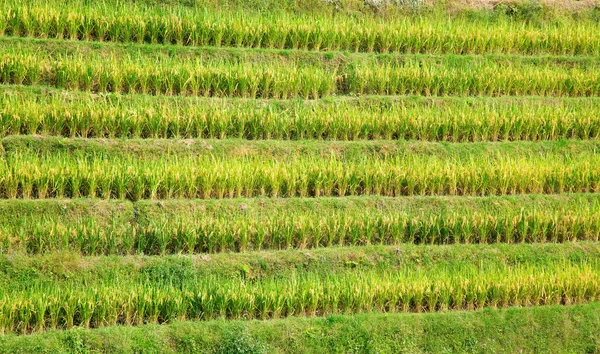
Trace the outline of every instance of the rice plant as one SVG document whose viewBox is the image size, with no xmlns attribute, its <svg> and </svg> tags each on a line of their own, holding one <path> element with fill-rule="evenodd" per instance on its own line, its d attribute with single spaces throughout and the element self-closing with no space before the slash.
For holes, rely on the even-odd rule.
<svg viewBox="0 0 600 354">
<path fill-rule="evenodd" d="M 0 204 L 0 213 L 5 221 L 0 224 L 0 254 L 43 254 L 66 251 L 84 255 L 141 254 L 155 254 L 243 252 L 249 250 L 302 249 L 352 245 L 447 244 L 484 244 L 563 243 L 575 241 L 597 241 L 600 234 L 600 200 L 594 195 L 566 195 L 562 196 L 475 197 L 391 198 L 373 197 L 301 199 L 261 199 L 144 201 L 129 203 L 118 201 L 100 201 L 78 202 L 46 200 L 27 201 L 19 200 L 7 200 Z"/>
<path fill-rule="evenodd" d="M 586 264 L 564 261 L 541 268 L 527 264 L 513 267 L 473 266 L 440 266 L 425 272 L 416 272 L 408 267 L 391 270 L 344 271 L 324 276 L 318 273 L 299 271 L 283 278 L 277 277 L 246 281 L 238 278 L 208 277 L 125 282 L 117 277 L 89 282 L 69 282 L 53 283 L 13 284 L 0 294 L 1 331 L 22 334 L 51 329 L 67 329 L 77 326 L 89 328 L 119 325 L 134 325 L 164 323 L 186 320 L 233 319 L 264 319 L 294 316 L 323 316 L 331 314 L 370 312 L 431 312 L 441 310 L 469 310 L 500 307 L 582 303 L 598 300 L 600 287 L 597 263 Z"/>
<path fill-rule="evenodd" d="M 398 196 L 405 195 L 501 195 L 535 193 L 596 192 L 600 186 L 600 160 L 595 142 L 563 142 L 543 144 L 524 143 L 517 145 L 510 143 L 497 144 L 455 145 L 372 142 L 366 143 L 285 143 L 195 142 L 175 142 L 159 145 L 132 143 L 118 144 L 106 149 L 89 141 L 78 141 L 71 152 L 61 152 L 65 143 L 57 140 L 54 148 L 40 140 L 41 147 L 20 148 L 16 139 L 14 145 L 6 143 L 7 156 L 0 166 L 2 178 L 0 189 L 4 198 L 29 197 L 42 199 L 52 197 L 94 197 L 127 199 L 214 198 L 252 197 L 256 196 L 285 197 L 368 195 Z M 142 150 L 135 151 L 138 144 Z"/>
<path fill-rule="evenodd" d="M 496 56 L 426 56 L 418 55 L 396 56 L 340 56 L 340 60 L 348 60 L 345 64 L 328 64 L 315 57 L 316 62 L 293 59 L 275 53 L 249 54 L 242 60 L 217 56 L 206 59 L 196 55 L 180 58 L 174 58 L 160 54 L 149 54 L 141 50 L 133 53 L 117 48 L 106 51 L 93 49 L 85 56 L 69 50 L 49 55 L 40 53 L 35 46 L 19 41 L 8 41 L 9 47 L 0 49 L 0 83 L 22 85 L 42 84 L 64 89 L 106 93 L 127 93 L 256 98 L 298 98 L 311 99 L 335 95 L 377 95 L 476 96 L 534 95 L 549 96 L 596 96 L 600 94 L 600 70 L 596 58 L 531 58 Z M 255 62 L 251 60 L 267 60 L 267 62 Z"/>
<path fill-rule="evenodd" d="M 372 97 L 309 101 L 285 100 L 263 100 L 209 99 L 190 97 L 153 97 L 141 95 L 110 95 L 101 96 L 85 93 L 65 93 L 61 91 L 40 92 L 24 89 L 15 90 L 8 86 L 0 90 L 0 137 L 15 134 L 35 134 L 91 138 L 198 138 L 221 139 L 229 138 L 302 140 L 307 139 L 344 140 L 398 139 L 453 142 L 522 140 L 597 139 L 600 135 L 600 101 L 594 98 L 576 99 L 514 98 L 429 98 L 413 97 L 391 98 Z"/>
<path fill-rule="evenodd" d="M 6 35 L 81 40 L 171 44 L 197 46 L 222 46 L 285 49 L 358 51 L 362 52 L 443 53 L 465 54 L 481 53 L 557 54 L 564 55 L 599 55 L 600 41 L 594 34 L 600 31 L 597 21 L 581 18 L 575 19 L 564 16 L 556 20 L 538 24 L 501 17 L 494 18 L 440 13 L 420 14 L 416 16 L 403 15 L 385 19 L 371 16 L 283 13 L 276 14 L 221 10 L 205 11 L 201 8 L 175 6 L 169 7 L 149 6 L 137 3 L 117 4 L 107 1 L 89 3 L 52 1 L 44 2 L 4 0 L 0 20 L 0 32 Z"/>
<path fill-rule="evenodd" d="M 0 165 L 0 334 L 24 334 L 62 329 L 169 323 L 188 320 L 257 319 L 363 313 L 423 312 L 587 303 L 600 300 L 600 267 L 597 244 L 600 233 L 600 59 L 600 26 L 592 10 L 572 15 L 535 16 L 512 14 L 518 7 L 503 4 L 488 12 L 390 11 L 381 1 L 361 2 L 362 10 L 352 13 L 330 4 L 298 13 L 291 11 L 242 11 L 229 8 L 154 4 L 148 1 L 0 0 Z"/>
</svg>

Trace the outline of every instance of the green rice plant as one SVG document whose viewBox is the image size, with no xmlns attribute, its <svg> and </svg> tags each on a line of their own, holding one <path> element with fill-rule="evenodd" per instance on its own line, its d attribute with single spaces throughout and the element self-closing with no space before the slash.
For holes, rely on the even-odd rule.
<svg viewBox="0 0 600 354">
<path fill-rule="evenodd" d="M 11 203 L 0 206 L 3 220 L 0 224 L 0 251 L 5 252 L 9 251 L 11 242 L 23 251 L 33 253 L 47 253 L 55 251 L 71 249 L 88 254 L 99 254 L 118 253 L 117 246 L 123 247 L 127 245 L 127 238 L 120 242 L 118 235 L 124 235 L 132 229 L 127 223 L 133 218 L 132 206 L 127 203 L 83 202 L 64 200 L 58 203 L 41 201 L 36 206 L 25 203 Z"/>
<path fill-rule="evenodd" d="M 147 92 L 151 94 L 216 96 L 233 97 L 248 97 L 279 98 L 291 96 L 301 96 L 307 99 L 330 95 L 335 92 L 335 82 L 331 74 L 319 68 L 309 68 L 279 67 L 275 65 L 239 65 L 232 67 L 226 63 L 206 66 L 199 62 L 189 62 L 174 68 L 172 63 L 144 63 L 132 58 L 127 59 L 119 58 L 94 62 L 82 57 L 76 58 L 63 57 L 60 61 L 42 61 L 32 64 L 33 57 L 21 55 L 13 56 L 6 55 L 0 64 L 1 82 L 8 84 L 42 83 L 65 89 L 74 90 L 125 93 Z M 208 82 L 208 86 L 197 87 L 193 92 L 189 87 L 191 81 Z M 299 83 L 290 89 L 290 78 Z M 241 87 L 237 82 L 248 82 Z"/>
<path fill-rule="evenodd" d="M 294 272 L 285 277 L 247 280 L 214 276 L 198 278 L 190 274 L 174 282 L 176 278 L 162 280 L 152 279 L 125 282 L 117 277 L 93 281 L 94 285 L 77 282 L 45 283 L 28 284 L 28 291 L 22 283 L 7 286 L 0 296 L 3 316 L 13 320 L 4 322 L 3 332 L 23 334 L 46 329 L 69 329 L 74 326 L 99 327 L 126 324 L 125 318 L 137 318 L 145 323 L 168 323 L 187 319 L 204 320 L 219 318 L 244 319 L 262 319 L 295 316 L 325 316 L 330 314 L 372 312 L 433 312 L 445 308 L 456 310 L 469 310 L 496 307 L 583 303 L 598 300 L 600 286 L 597 263 L 587 264 L 563 261 L 541 268 L 528 264 L 513 266 L 436 266 L 426 272 L 416 272 L 409 267 L 401 267 L 393 271 L 381 270 L 356 270 L 324 275 L 312 272 Z M 48 308 L 61 307 L 57 319 L 51 320 Z M 47 326 L 52 322 L 58 323 L 58 327 Z"/>
<path fill-rule="evenodd" d="M 399 64 L 367 65 L 358 64 L 348 70 L 345 84 L 348 88 L 348 92 L 358 94 L 443 96 L 448 95 L 500 96 L 513 95 L 519 96 L 530 95 L 555 96 L 594 96 L 598 91 L 597 79 L 593 79 L 597 74 L 595 69 L 572 67 L 568 69 L 549 63 L 540 62 L 535 64 L 535 69 L 527 64 L 510 62 L 452 58 L 452 60 L 435 62 L 423 59 L 407 60 Z"/>
<path fill-rule="evenodd" d="M 15 134 L 37 134 L 73 137 L 138 138 L 225 138 L 301 140 L 308 139 L 343 140 L 397 139 L 457 142 L 521 140 L 597 139 L 600 133 L 599 112 L 600 102 L 594 98 L 576 99 L 510 98 L 431 98 L 413 97 L 391 98 L 368 97 L 355 99 L 321 100 L 317 101 L 202 99 L 192 97 L 178 98 L 129 95 L 114 95 L 98 96 L 93 94 L 73 93 L 64 96 L 61 91 L 40 92 L 36 90 L 16 89 L 9 86 L 0 89 L 0 136 Z"/>
<path fill-rule="evenodd" d="M 87 140 L 32 140 L 18 138 L 5 140 L 6 160 L 0 167 L 3 177 L 0 189 L 4 198 L 15 197 L 14 192 L 8 193 L 17 181 L 23 181 L 16 196 L 23 196 L 22 190 L 32 190 L 34 198 L 50 198 L 62 193 L 67 197 L 78 196 L 112 198 L 125 196 L 130 199 L 195 198 L 221 198 L 261 196 L 316 196 L 377 195 L 388 196 L 417 195 L 500 195 L 538 193 L 597 192 L 600 187 L 599 163 L 596 142 L 517 143 L 444 145 L 431 143 L 369 142 L 326 143 L 316 142 L 268 142 L 210 141 L 187 142 L 163 141 L 161 145 L 147 145 L 136 151 L 141 142 L 122 142 L 110 145 Z M 65 143 L 72 144 L 73 151 L 63 152 Z"/>
<path fill-rule="evenodd" d="M 78 51 L 47 42 L 49 48 L 57 47 L 52 55 L 42 55 L 35 45 L 19 40 L 1 41 L 0 84 L 24 84 L 29 81 L 65 89 L 120 93 L 132 93 L 145 92 L 153 94 L 284 99 L 296 97 L 310 99 L 334 95 L 360 95 L 375 94 L 384 95 L 411 94 L 431 96 L 494 96 L 517 95 L 566 96 L 597 96 L 600 92 L 598 63 L 594 57 L 550 57 L 458 56 L 388 55 L 376 56 L 339 54 L 336 61 L 328 61 L 315 54 L 309 55 L 311 61 L 298 55 L 288 59 L 283 53 L 244 51 L 243 56 L 232 51 L 182 51 L 182 57 L 173 58 L 164 52 L 147 53 L 141 46 L 137 52 L 124 50 L 122 46 L 110 46 L 98 49 L 86 44 L 78 44 L 78 48 L 91 48 L 84 58 Z M 219 52 L 233 57 L 219 56 Z"/>
<path fill-rule="evenodd" d="M 323 247 L 353 245 L 397 245 L 405 243 L 424 244 L 482 244 L 565 243 L 577 241 L 597 241 L 600 234 L 599 202 L 595 195 L 566 195 L 568 196 L 468 197 L 413 197 L 399 199 L 380 197 L 359 197 L 304 199 L 242 199 L 203 201 L 205 200 L 142 201 L 131 204 L 114 201 L 77 202 L 42 200 L 29 201 L 7 200 L 0 207 L 0 211 L 7 222 L 0 224 L 0 254 L 42 254 L 66 250 L 85 255 L 206 253 L 241 252 L 249 250 L 298 249 L 313 249 Z M 25 205 L 36 212 L 24 212 Z"/>
<path fill-rule="evenodd" d="M 16 36 L 68 38 L 74 40 L 90 40 L 124 42 L 139 42 L 201 46 L 220 46 L 312 50 L 339 50 L 368 52 L 439 53 L 469 54 L 494 52 L 499 53 L 579 55 L 599 55 L 600 42 L 594 34 L 598 32 L 598 22 L 580 17 L 563 16 L 551 21 L 537 22 L 503 16 L 475 16 L 459 12 L 452 15 L 437 11 L 410 16 L 406 14 L 384 18 L 318 12 L 306 14 L 295 12 L 265 12 L 234 11 L 221 8 L 206 12 L 202 7 L 170 6 L 166 7 L 135 3 L 124 4 L 107 1 L 84 3 L 77 1 L 62 2 L 52 1 L 42 4 L 38 2 L 6 0 L 2 5 L 2 24 L 5 34 Z"/>
<path fill-rule="evenodd" d="M 400 210 L 381 212 L 328 212 L 318 209 L 312 212 L 299 212 L 295 215 L 275 214 L 260 216 L 248 216 L 243 213 L 237 217 L 226 214 L 222 216 L 204 215 L 196 219 L 168 216 L 161 216 L 140 223 L 135 235 L 143 240 L 151 239 L 156 230 L 160 230 L 163 240 L 160 248 L 148 244 L 136 251 L 148 254 L 174 253 L 184 250 L 191 252 L 208 252 L 243 251 L 247 250 L 327 247 L 337 245 L 397 244 L 407 242 L 422 244 L 483 243 L 565 242 L 585 239 L 598 240 L 600 221 L 592 211 L 579 213 L 574 211 L 568 212 L 564 210 L 544 213 L 534 209 L 530 212 L 512 213 L 503 210 L 503 214 L 492 212 L 476 213 L 467 209 L 452 210 L 451 214 L 434 210 L 415 214 Z"/>
</svg>

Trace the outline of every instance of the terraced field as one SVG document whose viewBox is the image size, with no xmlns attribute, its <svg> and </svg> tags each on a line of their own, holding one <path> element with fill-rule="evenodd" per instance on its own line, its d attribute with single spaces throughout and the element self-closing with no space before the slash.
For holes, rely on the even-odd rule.
<svg viewBox="0 0 600 354">
<path fill-rule="evenodd" d="M 0 0 L 0 353 L 88 353 L 97 352 L 168 353 L 439 353 L 510 352 L 595 353 L 600 351 L 600 29 L 600 5 L 589 2 L 479 2 L 480 7 L 459 2 L 324 0 L 288 1 L 134 0 L 66 1 Z"/>
</svg>

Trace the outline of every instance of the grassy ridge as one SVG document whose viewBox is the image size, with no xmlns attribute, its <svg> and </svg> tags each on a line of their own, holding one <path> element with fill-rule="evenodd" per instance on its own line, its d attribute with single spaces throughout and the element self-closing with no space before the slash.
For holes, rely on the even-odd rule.
<svg viewBox="0 0 600 354">
<path fill-rule="evenodd" d="M 219 50 L 206 56 L 189 51 L 189 56 L 174 56 L 167 51 L 132 51 L 126 47 L 83 44 L 62 46 L 57 42 L 47 42 L 47 46 L 56 48 L 54 52 L 41 54 L 36 41 L 4 40 L 2 44 L 0 68 L 0 83 L 7 84 L 46 85 L 73 90 L 102 92 L 257 98 L 315 98 L 333 95 L 357 94 L 404 95 L 411 94 L 440 96 L 445 95 L 476 96 L 530 95 L 557 96 L 597 96 L 600 92 L 600 72 L 596 57 L 535 57 L 487 56 L 459 56 L 387 55 L 377 56 L 340 54 L 331 56 L 320 54 L 287 56 L 287 53 L 243 51 L 240 56 L 225 50 L 222 57 Z"/>
<path fill-rule="evenodd" d="M 56 331 L 28 336 L 7 336 L 0 344 L 0 352 L 28 353 L 33 351 L 43 353 L 76 353 L 84 351 L 166 353 L 221 353 L 236 349 L 256 353 L 325 353 L 354 351 L 392 353 L 425 353 L 446 351 L 461 352 L 483 351 L 537 353 L 594 352 L 599 346 L 596 333 L 600 328 L 600 305 L 596 304 L 573 306 L 554 306 L 466 312 L 454 312 L 427 314 L 361 314 L 353 316 L 331 316 L 327 318 L 290 318 L 283 320 L 261 321 L 221 321 L 177 323 L 163 326 L 121 327 L 104 328 L 91 331 L 76 329 L 69 331 Z"/>
<path fill-rule="evenodd" d="M 291 140 L 314 139 L 337 140 L 398 139 L 457 142 L 511 140 L 557 140 L 562 138 L 595 139 L 600 138 L 600 100 L 593 98 L 472 98 L 372 97 L 309 101 L 213 99 L 134 95 L 110 95 L 103 96 L 87 93 L 75 93 L 41 88 L 3 86 L 0 90 L 0 137 L 15 134 L 37 134 L 73 137 L 142 138 L 207 138 L 282 139 Z"/>
<path fill-rule="evenodd" d="M 59 251 L 42 255 L 0 255 L 0 286 L 4 289 L 24 288 L 28 284 L 54 284 L 61 286 L 72 283 L 104 283 L 117 277 L 119 281 L 136 283 L 153 282 L 168 284 L 177 284 L 186 279 L 200 279 L 212 276 L 224 279 L 256 281 L 287 277 L 305 273 L 326 275 L 332 273 L 383 271 L 409 271 L 417 273 L 426 273 L 441 269 L 463 268 L 468 269 L 480 268 L 490 270 L 494 269 L 531 266 L 540 268 L 553 267 L 559 264 L 570 265 L 595 264 L 600 253 L 600 246 L 597 242 L 584 241 L 559 244 L 554 243 L 467 245 L 450 245 L 442 246 L 401 244 L 393 246 L 370 245 L 366 246 L 326 247 L 309 250 L 296 250 L 292 249 L 235 253 L 220 253 L 208 255 L 174 255 L 156 256 L 142 255 L 115 257 L 97 256 L 82 256 L 76 253 Z"/>
<path fill-rule="evenodd" d="M 212 198 L 267 196 L 273 197 L 371 195 L 397 196 L 402 195 L 480 195 L 538 193 L 595 192 L 600 188 L 600 159 L 595 141 L 569 141 L 534 143 L 503 143 L 447 144 L 400 142 L 276 142 L 165 140 L 119 141 L 22 138 L 6 138 L 3 142 L 7 157 L 0 165 L 0 195 L 4 198 L 95 197 L 127 199 Z"/>
<path fill-rule="evenodd" d="M 161 254 L 285 249 L 290 248 L 312 248 L 329 246 L 415 243 L 419 244 L 563 242 L 581 240 L 597 240 L 600 233 L 600 199 L 595 195 L 575 195 L 545 196 L 539 195 L 508 197 L 417 197 L 405 198 L 359 197 L 306 199 L 266 199 L 140 201 L 135 203 L 121 201 L 81 200 L 6 200 L 0 202 L 0 252 L 6 254 L 40 254 L 67 250 L 86 255 L 135 254 Z"/>
<path fill-rule="evenodd" d="M 600 265 L 597 261 L 598 249 L 596 244 L 570 245 L 555 253 L 556 246 L 519 246 L 505 254 L 498 252 L 506 247 L 490 246 L 471 247 L 475 254 L 469 256 L 460 255 L 454 260 L 451 255 L 460 254 L 457 247 L 441 250 L 413 247 L 321 250 L 310 254 L 280 253 L 280 260 L 272 260 L 279 255 L 250 254 L 236 257 L 225 268 L 219 265 L 219 256 L 213 266 L 211 259 L 192 257 L 109 259 L 101 258 L 88 263 L 85 259 L 46 257 L 34 259 L 8 258 L 3 259 L 3 294 L 0 298 L 1 327 L 4 332 L 27 333 L 46 329 L 69 328 L 73 326 L 96 327 L 119 324 L 163 323 L 191 319 L 232 318 L 273 318 L 297 315 L 319 316 L 336 313 L 430 311 L 453 309 L 581 303 L 598 299 Z M 262 274 L 254 277 L 248 263 L 258 265 Z M 288 262 L 297 257 L 305 259 L 300 263 Z M 227 272 L 238 267 L 239 273 Z M 429 261 L 420 262 L 420 256 Z"/>
<path fill-rule="evenodd" d="M 304 15 L 297 12 L 283 13 L 273 16 L 268 13 L 252 13 L 248 11 L 208 11 L 204 8 L 173 6 L 169 7 L 149 6 L 138 3 L 121 6 L 105 1 L 88 4 L 52 1 L 44 4 L 8 0 L 3 3 L 3 14 L 0 18 L 0 34 L 16 36 L 63 38 L 82 40 L 196 45 L 278 48 L 312 50 L 343 50 L 373 52 L 446 53 L 462 54 L 499 52 L 504 53 L 592 55 L 600 53 L 600 40 L 592 34 L 600 31 L 593 15 L 586 20 L 584 15 L 574 19 L 561 15 L 559 19 L 538 23 L 536 19 L 544 17 L 531 11 L 502 7 L 492 16 L 448 16 L 446 12 L 384 18 L 364 16 L 316 13 Z M 501 13 L 524 13 L 524 18 L 515 20 Z M 330 6 L 331 11 L 335 11 L 335 6 Z"/>
</svg>

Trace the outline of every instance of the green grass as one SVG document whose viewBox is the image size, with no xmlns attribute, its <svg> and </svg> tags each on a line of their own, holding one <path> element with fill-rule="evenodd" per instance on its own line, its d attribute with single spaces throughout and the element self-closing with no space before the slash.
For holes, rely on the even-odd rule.
<svg viewBox="0 0 600 354">
<path fill-rule="evenodd" d="M 358 197 L 308 199 L 291 198 L 143 201 L 133 203 L 121 201 L 83 200 L 6 200 L 0 202 L 0 254 L 43 254 L 66 251 L 87 255 L 200 253 L 237 252 L 250 250 L 309 249 L 332 246 L 357 245 L 397 245 L 406 243 L 425 244 L 513 243 L 517 244 L 543 242 L 596 241 L 600 233 L 600 199 L 595 195 L 548 195 L 506 197 L 412 197 L 408 198 Z"/>
<path fill-rule="evenodd" d="M 236 348 L 255 353 L 271 352 L 280 353 L 321 353 L 358 351 L 367 352 L 396 353 L 402 352 L 419 353 L 448 351 L 461 352 L 496 351 L 534 353 L 540 351 L 552 353 L 579 352 L 592 352 L 599 346 L 595 334 L 599 325 L 597 304 L 569 307 L 550 307 L 483 311 L 462 313 L 458 312 L 410 315 L 401 314 L 381 315 L 332 316 L 327 318 L 299 319 L 295 318 L 280 320 L 255 322 L 229 321 L 194 322 L 179 323 L 167 326 L 117 327 L 88 331 L 78 329 L 62 332 L 52 332 L 24 337 L 8 336 L 0 350 L 19 353 L 27 351 L 73 353 L 82 351 L 168 353 L 217 353 Z"/>
<path fill-rule="evenodd" d="M 549 96 L 598 96 L 600 92 L 600 72 L 597 57 L 531 57 L 495 55 L 479 56 L 433 55 L 383 55 L 379 56 L 338 54 L 329 59 L 318 53 L 288 56 L 285 52 L 265 51 L 244 51 L 237 55 L 227 50 L 218 50 L 205 56 L 202 50 L 187 51 L 187 55 L 180 56 L 165 50 L 152 51 L 134 50 L 125 46 L 109 46 L 89 44 L 62 45 L 57 41 L 1 40 L 0 84 L 46 85 L 72 90 L 102 92 L 257 98 L 316 98 L 334 95 L 412 95 L 441 96 L 445 95 L 472 96 L 534 95 Z M 56 49 L 42 54 L 38 43 L 47 43 L 43 46 Z"/>
<path fill-rule="evenodd" d="M 55 90 L 41 87 L 3 86 L 0 91 L 0 137 L 15 134 L 38 134 L 70 137 L 103 138 L 224 138 L 299 140 L 305 139 L 350 140 L 400 139 L 455 142 L 524 140 L 595 139 L 600 138 L 600 100 L 593 98 L 549 98 L 533 97 L 503 98 L 411 97 L 383 97 L 343 98 L 311 101 L 299 100 L 259 100 L 133 95 L 103 95 Z"/>
<path fill-rule="evenodd" d="M 469 248 L 475 253 L 471 258 L 460 255 L 456 246 L 441 250 L 412 248 L 343 249 L 316 251 L 312 254 L 282 253 L 277 261 L 272 260 L 275 255 L 247 255 L 245 259 L 257 262 L 263 274 L 252 277 L 250 265 L 239 262 L 244 256 L 232 257 L 234 263 L 214 272 L 205 270 L 205 257 L 172 257 L 164 258 L 100 259 L 89 262 L 85 259 L 46 257 L 34 259 L 5 258 L 2 263 L 5 275 L 0 298 L 1 328 L 5 332 L 26 333 L 52 329 L 69 329 L 74 326 L 101 327 L 119 324 L 136 325 L 198 319 L 207 320 L 216 318 L 261 319 L 295 316 L 318 316 L 367 312 L 428 312 L 451 310 L 580 303 L 598 300 L 600 265 L 597 260 L 599 250 L 596 244 L 568 245 L 557 254 L 553 251 L 557 246 L 519 246 L 505 254 L 501 250 L 507 246 L 482 246 Z M 238 274 L 225 275 L 232 265 L 240 270 Z M 305 260 L 300 264 L 285 261 L 299 257 Z M 283 271 L 270 270 L 277 263 L 283 267 Z M 319 260 L 306 269 L 301 264 L 311 264 L 313 257 Z M 421 257 L 431 260 L 424 263 L 418 261 Z M 362 261 L 356 254 L 364 253 Z M 456 260 L 451 254 L 459 254 Z"/>
<path fill-rule="evenodd" d="M 212 276 L 232 280 L 262 281 L 279 277 L 284 278 L 304 273 L 319 274 L 325 276 L 330 273 L 409 270 L 416 273 L 426 273 L 441 269 L 463 268 L 468 269 L 479 268 L 494 269 L 531 266 L 536 268 L 553 267 L 559 264 L 570 265 L 594 264 L 600 254 L 600 243 L 592 241 L 557 243 L 452 245 L 421 245 L 401 244 L 393 246 L 374 245 L 341 247 L 335 246 L 306 250 L 294 249 L 245 252 L 189 255 L 182 254 L 159 256 L 140 255 L 128 256 L 85 256 L 69 251 L 58 251 L 42 255 L 28 255 L 22 254 L 0 255 L 0 287 L 7 289 L 23 287 L 35 283 L 61 286 L 72 283 L 103 283 L 115 278 L 124 282 L 139 283 L 147 282 L 179 284 L 187 279 L 191 281 Z"/>
</svg>

